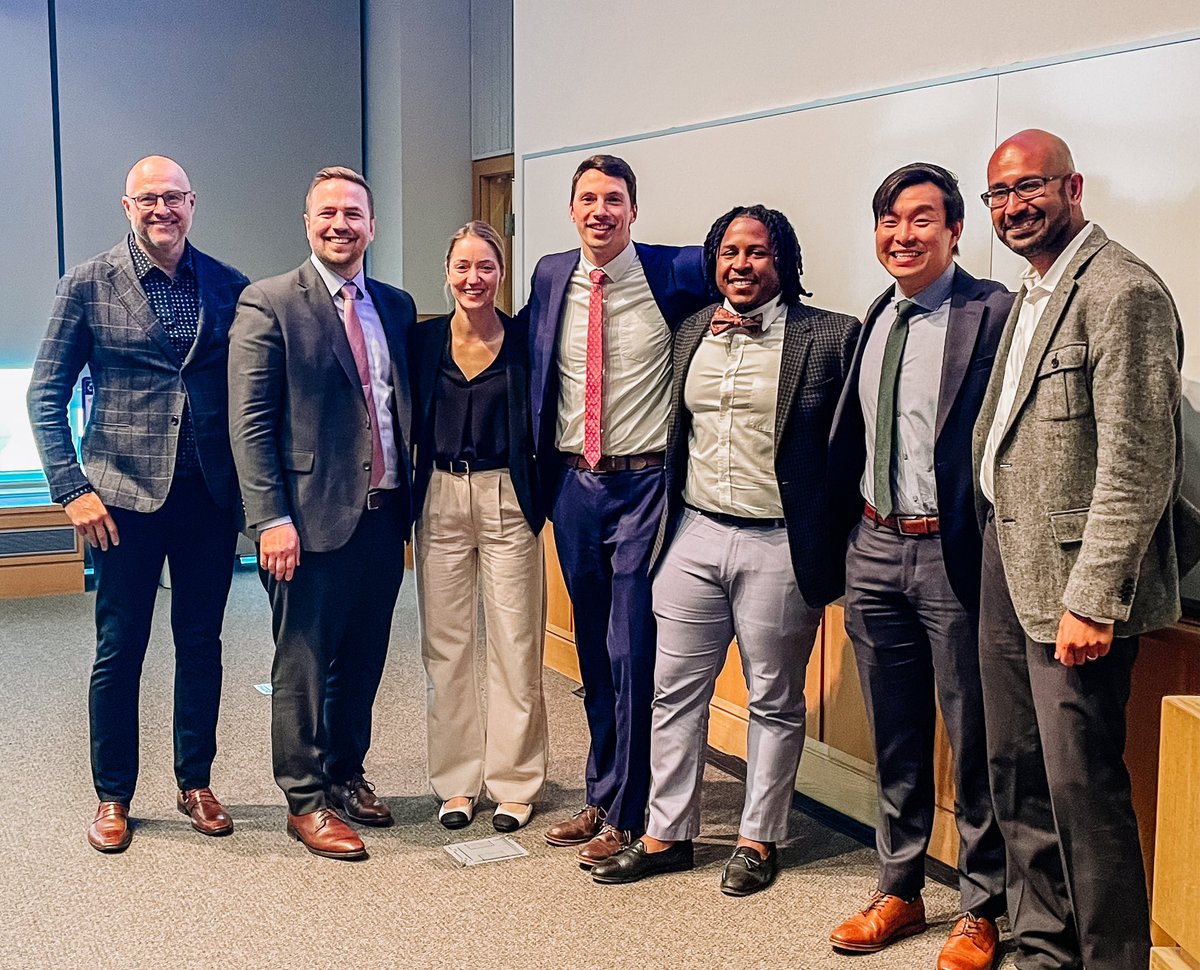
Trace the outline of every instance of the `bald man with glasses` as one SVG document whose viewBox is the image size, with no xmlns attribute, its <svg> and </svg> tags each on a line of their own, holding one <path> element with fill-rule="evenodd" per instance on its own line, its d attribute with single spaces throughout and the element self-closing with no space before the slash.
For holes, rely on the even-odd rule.
<svg viewBox="0 0 1200 970">
<path fill-rule="evenodd" d="M 226 835 L 234 824 L 210 788 L 222 674 L 220 632 L 232 574 L 240 504 L 228 434 L 227 361 L 228 331 L 246 276 L 194 248 L 187 239 L 197 201 L 186 172 L 169 157 L 149 155 L 129 171 L 122 203 L 132 231 L 110 250 L 75 267 L 60 281 L 47 333 L 35 362 L 28 394 L 30 421 L 52 496 L 91 547 L 95 578 L 97 645 L 89 692 L 92 773 L 100 803 L 87 838 L 101 853 L 124 851 L 133 836 L 128 816 L 138 774 L 138 695 L 159 578 L 166 561 L 172 577 L 171 622 L 175 648 L 174 753 L 178 808 L 203 835 Z M 92 410 L 82 437 L 82 461 L 77 457 L 67 412 L 76 382 L 85 365 L 95 386 Z"/>
</svg>

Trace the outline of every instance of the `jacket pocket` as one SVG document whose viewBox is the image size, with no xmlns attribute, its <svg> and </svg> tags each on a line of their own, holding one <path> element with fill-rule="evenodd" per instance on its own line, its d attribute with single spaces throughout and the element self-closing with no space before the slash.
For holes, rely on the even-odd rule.
<svg viewBox="0 0 1200 970">
<path fill-rule="evenodd" d="M 1069 420 L 1088 415 L 1092 410 L 1089 384 L 1086 368 L 1088 347 L 1086 343 L 1073 343 L 1048 350 L 1040 363 L 1036 381 L 1033 389 L 1035 417 L 1044 420 Z"/>
<path fill-rule="evenodd" d="M 284 454 L 284 464 L 287 471 L 302 473 L 312 473 L 314 460 L 314 453 L 310 451 L 290 450 Z"/>
<path fill-rule="evenodd" d="M 1061 545 L 1069 545 L 1081 543 L 1088 518 L 1090 509 L 1084 509 L 1067 510 L 1049 513 L 1050 523 L 1055 540 Z"/>
</svg>

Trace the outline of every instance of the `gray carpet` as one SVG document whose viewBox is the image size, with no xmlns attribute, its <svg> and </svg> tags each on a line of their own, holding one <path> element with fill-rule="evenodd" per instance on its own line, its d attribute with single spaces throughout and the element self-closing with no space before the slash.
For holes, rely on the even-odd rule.
<svg viewBox="0 0 1200 970">
<path fill-rule="evenodd" d="M 493 835 L 487 811 L 460 834 L 441 829 L 425 777 L 423 678 L 416 646 L 413 583 L 406 578 L 397 612 L 391 653 L 376 710 L 376 734 L 367 772 L 397 816 L 394 828 L 364 832 L 371 858 L 356 864 L 314 858 L 284 835 L 284 803 L 269 771 L 269 700 L 252 688 L 268 679 L 272 651 L 265 595 L 252 573 L 237 574 L 226 623 L 223 707 L 213 786 L 235 817 L 236 831 L 224 839 L 203 838 L 175 810 L 171 767 L 169 593 L 162 593 L 141 690 L 142 770 L 132 815 L 137 819 L 134 841 L 125 853 L 105 858 L 90 848 L 83 836 L 96 806 L 87 757 L 86 690 L 94 642 L 91 595 L 0 602 L 0 969 L 230 967 L 235 968 L 357 967 L 638 968 L 646 967 L 877 968 L 930 968 L 955 914 L 957 894 L 938 884 L 926 888 L 931 930 L 876 955 L 845 957 L 831 953 L 827 932 L 866 899 L 876 883 L 874 850 L 793 811 L 791 842 L 783 854 L 785 869 L 771 890 L 741 901 L 721 896 L 716 883 L 735 836 L 743 788 L 733 777 L 710 767 L 705 787 L 705 823 L 695 871 L 624 886 L 597 886 L 571 861 L 572 850 L 549 848 L 540 837 L 546 825 L 580 806 L 586 735 L 582 706 L 568 679 L 546 672 L 551 737 L 550 786 L 532 822 L 516 835 L 528 858 L 459 869 L 442 849 L 448 842 Z"/>
</svg>

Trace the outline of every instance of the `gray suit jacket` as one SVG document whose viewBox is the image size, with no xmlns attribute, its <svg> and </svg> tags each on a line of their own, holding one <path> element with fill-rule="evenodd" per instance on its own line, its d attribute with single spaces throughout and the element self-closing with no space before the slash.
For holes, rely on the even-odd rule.
<svg viewBox="0 0 1200 970">
<path fill-rule="evenodd" d="M 249 285 L 243 292 L 231 332 L 229 362 L 230 430 L 250 535 L 259 523 L 291 515 L 304 551 L 325 552 L 340 548 L 349 540 L 363 512 L 369 487 L 372 440 L 366 403 L 344 327 L 329 292 L 314 266 L 307 260 L 296 270 Z M 407 375 L 409 332 L 416 318 L 414 301 L 406 292 L 368 278 L 365 285 L 377 310 L 391 354 L 395 434 L 402 488 L 409 492 L 412 476 L 410 452 L 412 409 Z"/>
<path fill-rule="evenodd" d="M 1174 518 L 1183 468 L 1180 417 L 1182 330 L 1176 307 L 1164 283 L 1148 266 L 1096 226 L 1055 289 L 1033 336 L 1010 417 L 998 446 L 994 468 L 996 526 L 1003 564 L 1016 612 L 1030 639 L 1053 643 L 1064 607 L 1088 617 L 1115 619 L 1117 636 L 1131 636 L 1169 624 L 1181 616 Z M 1020 294 L 1008 319 L 973 437 L 973 456 L 978 469 L 1002 387 L 1006 362 L 1024 293 Z M 976 493 L 981 517 L 987 500 Z"/>
<path fill-rule="evenodd" d="M 173 478 L 181 418 L 185 403 L 189 403 L 201 466 L 208 487 L 218 505 L 228 508 L 237 502 L 237 485 L 228 437 L 226 366 L 228 332 L 239 293 L 249 280 L 240 272 L 192 248 L 200 305 L 197 338 L 182 362 L 153 311 L 135 273 L 127 237 L 111 249 L 73 268 L 59 283 L 47 333 L 35 361 L 28 394 L 30 420 L 52 496 L 56 500 L 89 483 L 106 505 L 141 512 L 152 512 L 164 503 Z M 77 378 L 86 364 L 96 389 L 82 443 L 82 468 L 74 450 L 67 410 Z"/>
</svg>

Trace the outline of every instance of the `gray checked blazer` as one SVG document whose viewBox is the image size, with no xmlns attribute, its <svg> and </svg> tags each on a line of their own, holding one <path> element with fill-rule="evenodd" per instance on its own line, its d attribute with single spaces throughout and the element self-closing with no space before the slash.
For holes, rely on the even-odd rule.
<svg viewBox="0 0 1200 970">
<path fill-rule="evenodd" d="M 836 534 L 836 517 L 832 514 L 827 471 L 828 441 L 834 414 L 856 345 L 861 323 L 854 317 L 804 305 L 788 307 L 777 392 L 774 471 L 779 488 L 793 566 L 803 599 L 812 607 L 823 606 L 844 594 L 844 544 Z M 691 417 L 683 401 L 688 368 L 719 304 L 714 304 L 685 319 L 675 337 L 671 402 L 665 469 L 666 505 L 651 556 L 652 571 L 672 539 L 682 510 Z"/>
<path fill-rule="evenodd" d="M 111 249 L 73 268 L 59 283 L 47 333 L 35 361 L 27 398 L 31 425 L 52 496 L 56 500 L 89 483 L 106 505 L 141 512 L 152 512 L 163 504 L 172 482 L 183 408 L 189 403 L 202 472 L 214 500 L 225 509 L 238 503 L 237 482 L 229 443 L 226 372 L 228 333 L 238 298 L 248 279 L 235 269 L 192 248 L 200 307 L 197 337 L 185 360 L 181 360 L 150 306 L 134 270 L 127 237 Z M 67 410 L 77 378 L 86 364 L 95 386 L 90 418 L 83 434 L 81 467 L 72 439 Z"/>
<path fill-rule="evenodd" d="M 1116 636 L 1132 636 L 1167 625 L 1180 617 L 1179 564 L 1176 543 L 1177 517 L 1190 517 L 1195 510 L 1178 502 L 1183 469 L 1180 417 L 1182 330 L 1175 304 L 1163 281 L 1143 262 L 1095 226 L 1051 296 L 1033 336 L 1010 417 L 998 445 L 994 468 L 996 525 L 1001 555 L 1015 610 L 1027 635 L 1035 641 L 1054 642 L 1064 607 L 1087 617 L 1116 620 Z M 973 437 L 974 465 L 978 469 L 1002 388 L 1006 362 L 1024 291 L 1009 314 Z M 976 487 L 981 523 L 987 502 Z M 1182 550 L 1190 563 L 1192 550 Z"/>
</svg>

